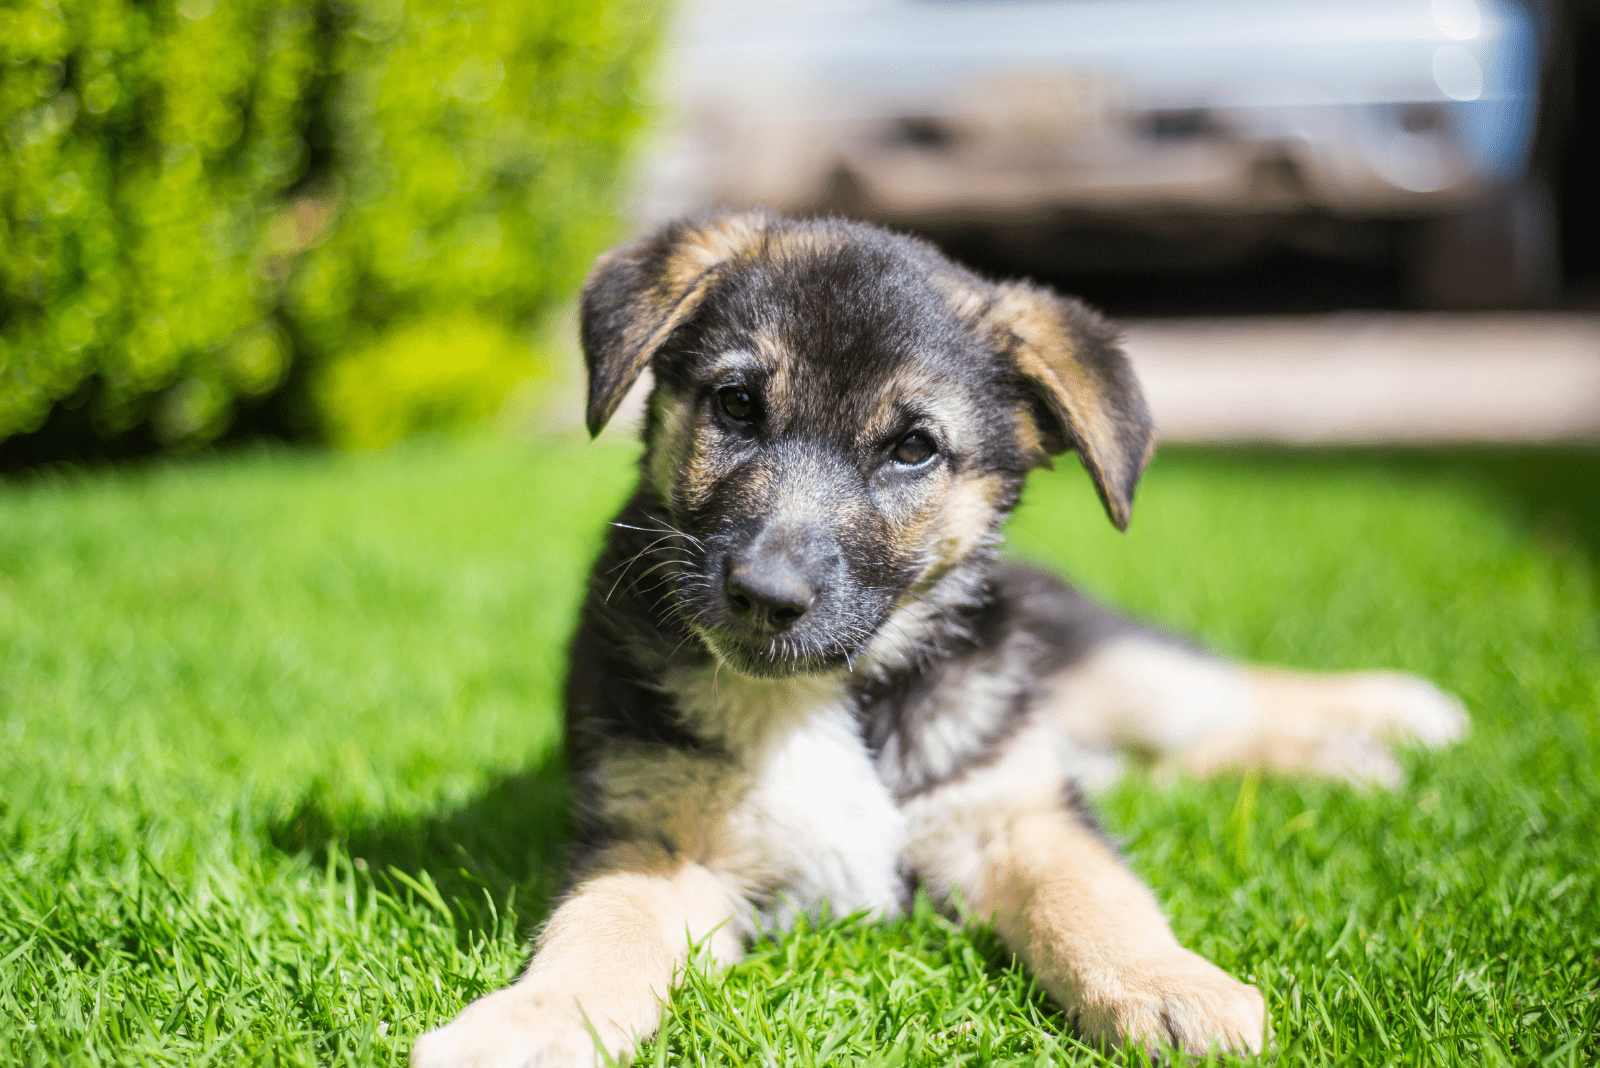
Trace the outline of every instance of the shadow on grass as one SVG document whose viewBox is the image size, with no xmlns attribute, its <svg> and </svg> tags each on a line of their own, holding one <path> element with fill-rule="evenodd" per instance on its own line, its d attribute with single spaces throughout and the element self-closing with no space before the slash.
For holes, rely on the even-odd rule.
<svg viewBox="0 0 1600 1068">
<path fill-rule="evenodd" d="M 1556 551 L 1575 548 L 1587 557 L 1595 583 L 1600 584 L 1600 445 L 1542 446 L 1397 447 L 1243 446 L 1221 447 L 1173 446 L 1161 450 L 1187 464 L 1250 467 L 1261 471 L 1292 470 L 1302 473 L 1343 470 L 1391 474 L 1407 479 L 1450 482 L 1483 492 L 1508 504 L 1536 538 Z"/>
<path fill-rule="evenodd" d="M 1577 543 L 1589 558 L 1591 575 L 1600 578 L 1600 447 L 1578 448 L 1423 452 L 1410 459 L 1413 468 L 1426 473 L 1481 480 L 1518 505 L 1525 518 L 1541 538 L 1555 543 Z"/>
<path fill-rule="evenodd" d="M 315 864 L 326 864 L 334 852 L 345 854 L 382 887 L 395 870 L 414 880 L 431 879 L 443 902 L 457 916 L 457 933 L 463 944 L 491 933 L 513 908 L 520 934 L 525 935 L 544 918 L 550 902 L 562 890 L 572 841 L 568 774 L 559 751 L 536 766 L 496 779 L 460 806 L 411 817 L 395 817 L 347 826 L 322 800 L 323 791 L 314 790 L 288 817 L 270 824 L 269 837 L 274 846 L 287 853 L 308 853 Z M 399 884 L 384 888 L 402 894 L 409 892 Z"/>
</svg>

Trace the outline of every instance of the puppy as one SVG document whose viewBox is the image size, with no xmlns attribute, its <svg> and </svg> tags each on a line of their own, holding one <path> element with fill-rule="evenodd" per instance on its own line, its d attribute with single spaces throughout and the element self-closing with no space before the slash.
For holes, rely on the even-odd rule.
<svg viewBox="0 0 1600 1068">
<path fill-rule="evenodd" d="M 568 752 L 577 785 L 583 850 L 571 890 L 545 925 L 525 975 L 417 1041 L 413 1066 L 584 1066 L 628 1054 L 656 1028 L 675 973 L 700 943 L 713 966 L 738 961 L 747 937 L 828 905 L 834 913 L 903 911 L 916 885 L 989 921 L 1090 1041 L 1158 1049 L 1260 1051 L 1268 1028 L 1261 994 L 1177 943 L 1151 892 L 1123 865 L 1081 798 L 1115 773 L 1117 750 L 1135 749 L 1192 774 L 1248 766 L 1385 783 L 1398 779 L 1387 741 L 1450 742 L 1466 727 L 1460 707 L 1421 680 L 1392 673 L 1315 677 L 1241 667 L 1104 610 L 1050 575 L 998 560 L 1001 531 L 1030 471 L 1074 449 L 1119 529 L 1156 439 L 1144 399 L 1110 325 L 1080 304 L 1026 283 L 991 284 L 947 260 L 927 244 L 866 225 L 745 213 L 683 221 L 609 252 L 594 267 L 583 292 L 583 339 L 590 378 L 588 428 L 598 434 L 647 364 L 654 372 L 638 489 L 611 527 L 573 643 L 567 694 Z"/>
</svg>

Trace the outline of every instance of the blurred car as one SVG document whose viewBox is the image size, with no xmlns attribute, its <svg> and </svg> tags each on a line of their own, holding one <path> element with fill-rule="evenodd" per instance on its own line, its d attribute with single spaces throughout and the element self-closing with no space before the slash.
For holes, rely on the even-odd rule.
<svg viewBox="0 0 1600 1068">
<path fill-rule="evenodd" d="M 762 204 L 785 211 L 838 210 L 922 227 L 984 219 L 1011 222 L 1069 217 L 1133 232 L 1221 236 L 1204 247 L 1225 249 L 1229 233 L 1327 247 L 1362 245 L 1362 223 L 1407 223 L 1402 249 L 1417 292 L 1437 305 L 1536 301 L 1554 282 L 1557 255 L 1550 198 L 1527 170 L 1537 111 L 1540 47 L 1533 13 L 1509 0 L 850 0 L 811 2 L 702 0 L 689 4 L 667 56 L 677 125 L 652 160 L 645 213 L 660 216 L 711 204 Z"/>
</svg>

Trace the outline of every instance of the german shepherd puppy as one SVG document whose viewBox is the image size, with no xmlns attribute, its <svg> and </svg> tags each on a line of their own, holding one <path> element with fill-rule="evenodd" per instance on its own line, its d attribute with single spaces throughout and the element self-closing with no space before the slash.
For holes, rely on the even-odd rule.
<svg viewBox="0 0 1600 1068">
<path fill-rule="evenodd" d="M 1191 774 L 1247 766 L 1387 783 L 1399 778 L 1386 744 L 1403 739 L 1443 745 L 1466 728 L 1460 705 L 1417 678 L 1384 673 L 1316 677 L 1237 666 L 1098 607 L 1051 575 L 998 560 L 1001 530 L 1031 470 L 1076 450 L 1115 526 L 1126 528 L 1135 486 L 1156 442 L 1146 404 L 1112 327 L 1082 305 L 1030 284 L 986 282 L 919 241 L 855 222 L 788 220 L 757 212 L 681 221 L 609 252 L 595 265 L 583 291 L 582 330 L 590 383 L 587 425 L 597 434 L 647 365 L 654 369 L 639 487 L 610 529 L 571 650 L 567 750 L 577 783 L 583 851 L 571 889 L 544 927 L 525 975 L 417 1041 L 413 1066 L 594 1066 L 599 1052 L 624 1058 L 656 1028 L 675 973 L 700 943 L 714 966 L 738 960 L 747 937 L 823 907 L 895 915 L 918 886 L 991 922 L 1088 1039 L 1114 1045 L 1260 1051 L 1268 1029 L 1262 995 L 1177 943 L 1156 901 L 1099 830 L 1080 792 L 1115 775 L 1117 750 L 1135 749 Z"/>
</svg>

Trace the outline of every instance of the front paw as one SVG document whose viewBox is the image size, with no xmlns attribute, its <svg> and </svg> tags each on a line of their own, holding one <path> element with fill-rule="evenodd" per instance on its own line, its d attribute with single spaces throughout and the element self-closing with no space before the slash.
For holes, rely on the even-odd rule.
<svg viewBox="0 0 1600 1068">
<path fill-rule="evenodd" d="M 1257 988 L 1236 980 L 1200 956 L 1179 948 L 1146 961 L 1109 968 L 1083 984 L 1076 1021 L 1084 1038 L 1118 1047 L 1139 1045 L 1153 1055 L 1165 1047 L 1202 1055 L 1212 1049 L 1235 1053 L 1260 1053 L 1266 1028 L 1265 1004 Z"/>
<path fill-rule="evenodd" d="M 422 1035 L 411 1050 L 411 1068 L 594 1068 L 605 1063 L 587 1023 L 575 1004 L 563 1005 L 559 994 L 529 992 L 513 986 L 476 1000 L 445 1026 Z M 607 1056 L 617 1061 L 626 1061 L 632 1050 L 627 1037 L 614 1027 L 603 1027 L 601 1021 L 593 1021 Z"/>
</svg>

